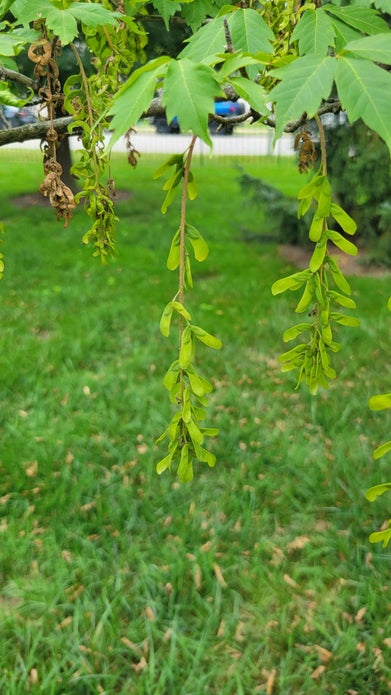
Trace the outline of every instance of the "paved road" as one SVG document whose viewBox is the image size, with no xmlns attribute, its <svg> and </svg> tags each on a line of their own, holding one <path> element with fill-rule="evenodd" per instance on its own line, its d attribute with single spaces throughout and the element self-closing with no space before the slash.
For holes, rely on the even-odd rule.
<svg viewBox="0 0 391 695">
<path fill-rule="evenodd" d="M 223 156 L 257 156 L 274 154 L 278 156 L 292 155 L 293 151 L 293 141 L 292 136 L 285 135 L 278 141 L 273 149 L 273 132 L 265 134 L 257 132 L 252 133 L 247 130 L 242 132 L 238 129 L 232 136 L 217 135 L 212 137 L 213 147 L 213 154 Z M 190 136 L 184 135 L 165 135 L 142 131 L 133 135 L 131 144 L 141 153 L 179 153 L 184 151 L 190 142 Z M 39 139 L 23 143 L 15 143 L 3 146 L 2 149 L 39 149 Z M 198 140 L 195 151 L 200 154 L 210 155 L 210 150 L 206 144 Z M 120 139 L 115 145 L 112 151 L 126 151 L 124 139 Z M 78 149 L 81 145 L 76 137 L 70 137 L 71 149 Z M 107 143 L 111 136 L 107 135 Z"/>
</svg>

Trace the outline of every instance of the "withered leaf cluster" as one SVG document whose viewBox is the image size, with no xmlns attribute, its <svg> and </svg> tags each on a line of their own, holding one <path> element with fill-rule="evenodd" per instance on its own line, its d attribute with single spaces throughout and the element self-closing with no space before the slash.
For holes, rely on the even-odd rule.
<svg viewBox="0 0 391 695">
<path fill-rule="evenodd" d="M 298 169 L 300 173 L 307 173 L 310 165 L 314 167 L 317 154 L 314 142 L 312 141 L 311 134 L 308 130 L 301 130 L 296 136 L 294 142 L 294 149 L 299 151 L 299 158 Z"/>
<path fill-rule="evenodd" d="M 64 218 L 64 225 L 66 228 L 72 215 L 72 211 L 76 206 L 74 196 L 71 190 L 61 179 L 62 167 L 53 157 L 44 161 L 44 169 L 45 177 L 39 188 L 40 193 L 49 199 L 51 206 L 55 209 L 58 220 Z"/>
</svg>

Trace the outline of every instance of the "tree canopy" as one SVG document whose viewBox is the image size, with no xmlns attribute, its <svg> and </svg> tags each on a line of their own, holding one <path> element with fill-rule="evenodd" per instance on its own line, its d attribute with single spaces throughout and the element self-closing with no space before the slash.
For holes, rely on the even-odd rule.
<svg viewBox="0 0 391 695">
<path fill-rule="evenodd" d="M 314 166 L 316 145 L 305 123 L 314 118 L 319 132 L 320 164 L 299 194 L 298 215 L 311 217 L 309 236 L 315 247 L 308 268 L 275 281 L 271 292 L 302 291 L 294 311 L 307 317 L 286 330 L 282 339 L 297 343 L 280 357 L 282 371 L 293 371 L 314 395 L 337 376 L 331 361 L 342 345 L 334 339 L 335 326 L 358 326 L 359 320 L 348 311 L 355 308 L 350 286 L 332 252 L 333 246 L 353 256 L 358 250 L 350 238 L 356 231 L 356 222 L 335 202 L 327 172 L 327 157 L 322 114 L 344 110 L 350 123 L 360 119 L 391 148 L 391 125 L 389 105 L 391 90 L 391 32 L 389 26 L 390 0 L 328 1 L 291 0 L 227 2 L 223 0 L 155 0 L 149 3 L 135 0 L 0 0 L 0 102 L 8 105 L 39 104 L 46 109 L 46 117 L 35 124 L 0 131 L 0 145 L 39 136 L 44 142 L 44 178 L 39 191 L 50 200 L 58 218 L 68 224 L 76 204 L 83 200 L 90 226 L 82 239 L 104 263 L 115 248 L 115 214 L 109 152 L 117 141 L 125 136 L 130 164 L 136 166 L 138 154 L 132 144 L 132 131 L 141 118 L 165 112 L 169 121 L 177 117 L 182 132 L 189 133 L 189 146 L 183 154 L 170 157 L 155 174 L 164 177 L 163 214 L 179 192 L 182 212 L 168 254 L 167 267 L 178 274 L 178 290 L 164 308 L 160 325 L 162 334 L 168 337 L 175 319 L 179 336 L 179 353 L 169 367 L 163 382 L 174 406 L 174 416 L 160 439 L 168 442 L 167 453 L 156 467 L 159 473 L 175 465 L 181 481 L 192 480 L 194 462 L 215 463 L 215 457 L 205 446 L 205 439 L 218 433 L 204 424 L 211 384 L 202 374 L 194 354 L 201 344 L 219 350 L 222 342 L 194 323 L 186 299 L 193 285 L 192 264 L 204 261 L 209 253 L 206 239 L 188 220 L 187 203 L 198 195 L 190 163 L 197 137 L 212 146 L 208 125 L 217 98 L 244 99 L 249 108 L 236 121 L 260 122 L 274 129 L 276 139 L 285 131 L 294 133 L 301 172 Z M 62 180 L 62 170 L 56 156 L 59 140 L 76 132 L 81 139 L 84 150 L 72 170 L 83 186 L 76 196 Z M 168 30 L 179 26 L 181 46 L 167 49 L 167 55 L 148 44 L 150 27 L 155 21 Z M 64 51 L 72 54 L 74 67 L 63 84 L 60 79 L 59 60 Z M 389 394 L 372 402 L 373 407 L 390 407 Z M 30 74 L 21 70 L 27 58 L 31 67 Z M 383 445 L 377 456 L 387 452 L 391 445 Z M 112 132 L 107 146 L 103 134 Z M 223 125 L 228 120 L 217 116 Z"/>
</svg>

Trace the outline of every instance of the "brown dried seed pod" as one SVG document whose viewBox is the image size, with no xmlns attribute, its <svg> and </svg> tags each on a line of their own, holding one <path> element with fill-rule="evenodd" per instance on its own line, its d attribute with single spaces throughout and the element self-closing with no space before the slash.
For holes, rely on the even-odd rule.
<svg viewBox="0 0 391 695">
<path fill-rule="evenodd" d="M 295 136 L 294 145 L 294 149 L 299 151 L 299 159 L 298 168 L 300 173 L 307 172 L 310 164 L 314 166 L 316 158 L 316 150 L 315 145 L 312 140 L 310 132 L 306 130 L 302 130 Z"/>
<path fill-rule="evenodd" d="M 31 61 L 41 66 L 42 67 L 47 65 L 51 59 L 52 55 L 52 50 L 51 43 L 46 39 L 39 39 L 39 40 L 31 44 L 28 50 L 28 56 Z"/>
<path fill-rule="evenodd" d="M 53 172 L 57 175 L 61 176 L 63 170 L 61 165 L 52 157 L 49 157 L 44 163 L 44 173 L 47 174 L 51 172 Z"/>
<path fill-rule="evenodd" d="M 69 208 L 73 208 L 72 209 L 76 207 L 74 196 L 72 191 L 69 187 L 64 184 L 63 187 L 63 192 L 67 200 L 67 204 Z"/>
</svg>

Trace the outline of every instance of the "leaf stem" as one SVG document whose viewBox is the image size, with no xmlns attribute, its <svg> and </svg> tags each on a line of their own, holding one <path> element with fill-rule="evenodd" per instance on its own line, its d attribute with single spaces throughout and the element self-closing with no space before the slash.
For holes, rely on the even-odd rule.
<svg viewBox="0 0 391 695">
<path fill-rule="evenodd" d="M 321 160 L 322 174 L 327 177 L 327 159 L 326 144 L 325 133 L 323 125 L 321 119 L 317 113 L 314 117 L 318 127 L 320 142 L 321 156 Z"/>
<path fill-rule="evenodd" d="M 184 168 L 183 183 L 181 202 L 180 225 L 179 230 L 180 234 L 179 241 L 180 247 L 179 270 L 179 283 L 178 292 L 179 302 L 183 305 L 184 300 L 185 274 L 185 267 L 186 249 L 185 244 L 186 222 L 187 194 L 187 188 L 193 152 L 197 140 L 197 136 L 193 136 L 189 146 Z M 181 347 L 183 334 L 183 316 L 179 315 L 179 348 Z M 181 402 L 183 402 L 184 380 L 183 370 L 181 370 L 180 377 L 180 382 L 181 386 L 180 395 Z"/>
<path fill-rule="evenodd" d="M 94 114 L 93 107 L 91 102 L 89 84 L 87 76 L 80 56 L 75 44 L 71 41 L 70 46 L 75 56 L 79 68 L 80 74 L 84 89 L 86 101 L 86 111 L 87 111 L 89 127 L 92 128 L 94 124 Z M 90 150 L 92 157 L 95 177 L 96 185 L 96 190 L 99 190 L 99 163 L 96 149 L 94 146 L 90 146 Z"/>
<path fill-rule="evenodd" d="M 184 291 L 185 254 L 185 238 L 186 218 L 187 196 L 187 188 L 193 152 L 197 138 L 197 136 L 193 136 L 189 147 L 184 170 L 181 204 L 180 225 L 179 229 L 180 231 L 180 252 L 179 275 L 179 300 L 183 305 Z"/>
<path fill-rule="evenodd" d="M 86 100 L 87 112 L 88 114 L 89 126 L 92 127 L 94 123 L 94 119 L 92 107 L 90 97 L 88 79 L 84 69 L 84 67 L 77 49 L 75 45 L 71 41 L 70 46 L 75 56 L 79 69 L 84 89 Z"/>
</svg>

